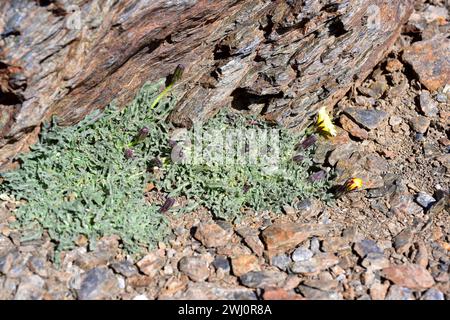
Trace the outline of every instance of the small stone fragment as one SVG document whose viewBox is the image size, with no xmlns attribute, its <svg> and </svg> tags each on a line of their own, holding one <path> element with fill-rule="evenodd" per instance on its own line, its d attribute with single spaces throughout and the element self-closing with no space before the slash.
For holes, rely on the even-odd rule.
<svg viewBox="0 0 450 320">
<path fill-rule="evenodd" d="M 152 277 L 156 276 L 160 270 L 161 270 L 165 263 L 165 257 L 161 256 L 158 252 L 152 252 L 146 255 L 146 256 L 136 263 L 140 271 L 149 276 Z"/>
<path fill-rule="evenodd" d="M 292 260 L 295 262 L 306 261 L 312 258 L 313 254 L 314 253 L 310 250 L 306 248 L 298 247 L 292 254 Z"/>
<path fill-rule="evenodd" d="M 383 252 L 378 246 L 375 241 L 369 239 L 365 239 L 361 241 L 356 243 L 355 244 L 353 248 L 360 257 L 363 258 L 370 253 L 377 253 L 382 254 Z"/>
<path fill-rule="evenodd" d="M 436 202 L 436 199 L 432 197 L 432 196 L 425 192 L 419 192 L 416 198 L 416 202 L 420 204 L 423 208 L 428 209 Z"/>
<path fill-rule="evenodd" d="M 260 288 L 277 287 L 281 285 L 285 280 L 287 276 L 285 272 L 271 271 L 251 271 L 239 277 L 240 282 L 245 286 L 251 288 Z"/>
<path fill-rule="evenodd" d="M 426 290 L 434 285 L 434 280 L 428 270 L 423 267 L 419 265 L 413 264 L 405 264 L 403 265 L 397 265 L 391 266 L 387 268 L 382 269 L 382 274 L 383 276 L 397 285 L 408 288 L 414 290 Z"/>
<path fill-rule="evenodd" d="M 209 276 L 209 270 L 207 262 L 200 257 L 193 256 L 191 257 L 183 257 L 179 263 L 179 267 L 180 271 L 187 275 L 192 281 L 202 281 L 206 280 Z"/>
<path fill-rule="evenodd" d="M 368 130 L 373 130 L 380 126 L 383 121 L 387 118 L 388 114 L 384 111 L 372 109 L 347 108 L 343 111 L 359 125 Z"/>
<path fill-rule="evenodd" d="M 204 245 L 209 248 L 219 247 L 224 246 L 230 242 L 233 233 L 231 229 L 227 231 L 217 224 L 212 222 L 207 223 L 201 223 L 197 228 L 194 237 L 198 240 Z"/>
<path fill-rule="evenodd" d="M 240 255 L 236 257 L 231 258 L 231 262 L 233 274 L 239 277 L 251 271 L 260 271 L 260 265 L 259 265 L 257 257 L 253 255 Z"/>
<path fill-rule="evenodd" d="M 112 271 L 104 267 L 98 267 L 90 270 L 83 275 L 81 285 L 79 290 L 77 290 L 78 298 L 81 300 L 96 300 L 111 299 L 118 291 L 118 282 Z"/>
<path fill-rule="evenodd" d="M 420 94 L 419 100 L 420 108 L 423 114 L 428 117 L 433 117 L 438 115 L 439 110 L 436 103 L 433 99 L 428 91 L 425 91 Z"/>
</svg>

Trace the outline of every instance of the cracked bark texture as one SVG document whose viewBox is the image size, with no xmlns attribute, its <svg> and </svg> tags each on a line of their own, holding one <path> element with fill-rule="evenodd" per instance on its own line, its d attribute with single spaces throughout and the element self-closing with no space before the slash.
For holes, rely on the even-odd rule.
<svg viewBox="0 0 450 320">
<path fill-rule="evenodd" d="M 413 1 L 361 0 L 220 0 L 183 0 L 173 1 L 151 0 L 22 0 L 3 0 L 0 4 L 0 169 L 5 169 L 15 156 L 35 141 L 42 121 L 56 114 L 65 126 L 76 123 L 93 110 L 106 107 L 114 98 L 120 107 L 129 102 L 143 84 L 169 75 L 180 62 L 186 66 L 183 79 L 175 88 L 179 103 L 169 119 L 178 125 L 188 126 L 194 121 L 207 119 L 224 106 L 231 104 L 234 108 L 254 110 L 270 120 L 298 129 L 303 128 L 321 105 L 332 107 L 352 86 L 366 78 L 376 63 L 385 55 L 400 33 L 401 26 L 412 12 Z"/>
</svg>

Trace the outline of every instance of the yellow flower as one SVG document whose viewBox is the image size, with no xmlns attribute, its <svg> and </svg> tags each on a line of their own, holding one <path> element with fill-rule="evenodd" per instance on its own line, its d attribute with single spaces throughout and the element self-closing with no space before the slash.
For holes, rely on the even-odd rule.
<svg viewBox="0 0 450 320">
<path fill-rule="evenodd" d="M 362 179 L 358 178 L 352 178 L 348 180 L 347 180 L 345 184 L 344 185 L 345 189 L 347 192 L 352 191 L 358 189 L 360 189 L 362 186 Z"/>
<path fill-rule="evenodd" d="M 337 134 L 335 127 L 330 118 L 327 112 L 325 107 L 322 107 L 319 111 L 318 113 L 317 126 L 320 132 L 333 136 L 336 136 Z"/>
</svg>

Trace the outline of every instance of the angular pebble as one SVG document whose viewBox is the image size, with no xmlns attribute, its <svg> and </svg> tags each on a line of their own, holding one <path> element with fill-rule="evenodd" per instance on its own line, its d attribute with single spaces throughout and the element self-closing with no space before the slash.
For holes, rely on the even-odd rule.
<svg viewBox="0 0 450 320">
<path fill-rule="evenodd" d="M 394 265 L 387 268 L 382 269 L 382 276 L 391 281 L 395 284 L 404 287 L 414 290 L 418 290 L 420 291 L 425 290 L 433 286 L 435 282 L 428 270 L 421 266 L 416 264 L 405 264 L 403 265 Z"/>
<path fill-rule="evenodd" d="M 192 281 L 203 281 L 207 279 L 209 275 L 208 263 L 200 257 L 183 257 L 179 263 L 179 267 L 180 271 L 187 275 Z"/>
<path fill-rule="evenodd" d="M 385 111 L 370 109 L 372 110 L 364 109 L 352 108 L 348 108 L 343 111 L 358 124 L 368 130 L 376 129 L 386 119 L 388 115 Z"/>
</svg>

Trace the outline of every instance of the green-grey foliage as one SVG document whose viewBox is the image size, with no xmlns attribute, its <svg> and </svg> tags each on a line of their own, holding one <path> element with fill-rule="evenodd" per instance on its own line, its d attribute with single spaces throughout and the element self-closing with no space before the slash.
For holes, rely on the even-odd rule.
<svg viewBox="0 0 450 320">
<path fill-rule="evenodd" d="M 48 230 L 49 235 L 58 245 L 59 250 L 72 248 L 78 235 L 86 235 L 93 244 L 101 236 L 114 234 L 119 236 L 126 251 L 136 253 L 162 239 L 169 233 L 167 220 L 158 205 L 146 203 L 143 196 L 144 187 L 151 181 L 160 190 L 172 197 L 186 196 L 193 205 L 172 210 L 186 213 L 196 205 L 204 205 L 217 217 L 232 219 L 239 217 L 243 208 L 280 211 L 281 205 L 291 203 L 296 199 L 315 197 L 326 199 L 327 179 L 314 182 L 310 180 L 311 154 L 313 148 L 303 152 L 303 160 L 298 163 L 292 161 L 293 148 L 302 136 L 280 129 L 282 173 L 268 174 L 259 166 L 249 165 L 203 165 L 171 163 L 170 156 L 169 132 L 172 128 L 165 120 L 174 100 L 159 103 L 155 110 L 148 109 L 163 81 L 151 85 L 145 85 L 136 98 L 126 109 L 118 110 L 112 106 L 101 112 L 94 112 L 75 126 L 59 127 L 55 121 L 43 127 L 39 142 L 32 147 L 30 152 L 20 157 L 21 165 L 20 169 L 3 174 L 4 181 L 0 188 L 0 193 L 4 192 L 26 201 L 16 212 L 18 227 L 28 230 L 23 240 L 39 238 L 43 230 Z M 231 116 L 224 110 L 206 124 L 206 129 L 249 128 L 269 128 L 268 124 L 249 116 L 235 115 Z M 148 136 L 138 145 L 132 144 L 137 132 L 144 126 L 150 130 Z M 150 169 L 155 158 L 163 159 L 162 175 L 155 175 Z M 123 153 L 131 145 L 135 155 L 129 159 Z"/>
<path fill-rule="evenodd" d="M 148 206 L 143 197 L 143 189 L 148 178 L 147 170 L 147 160 L 156 154 L 167 152 L 167 127 L 157 120 L 163 116 L 157 109 L 152 112 L 145 111 L 157 94 L 157 89 L 163 82 L 152 86 L 146 85 L 128 108 L 119 111 L 112 107 L 108 107 L 103 114 L 95 112 L 76 125 L 69 127 L 59 127 L 54 123 L 43 128 L 39 142 L 32 147 L 32 151 L 21 156 L 21 169 L 3 174 L 5 181 L 0 187 L 0 191 L 14 194 L 17 199 L 25 199 L 27 203 L 19 207 L 16 214 L 19 225 L 23 228 L 30 229 L 29 240 L 39 236 L 42 229 L 48 230 L 50 237 L 58 243 L 59 249 L 71 248 L 77 236 L 84 235 L 93 241 L 101 236 L 115 234 L 121 237 L 125 249 L 131 252 L 139 252 L 141 248 L 163 239 L 169 230 L 166 220 L 156 205 Z M 131 159 L 124 158 L 124 149 L 132 140 L 135 134 L 143 125 L 150 128 L 149 136 L 135 151 L 135 157 Z M 40 228 L 34 228 L 38 222 Z"/>
</svg>

